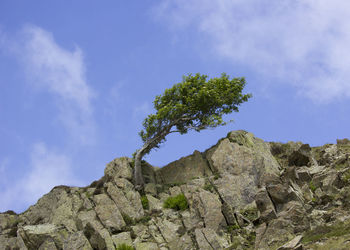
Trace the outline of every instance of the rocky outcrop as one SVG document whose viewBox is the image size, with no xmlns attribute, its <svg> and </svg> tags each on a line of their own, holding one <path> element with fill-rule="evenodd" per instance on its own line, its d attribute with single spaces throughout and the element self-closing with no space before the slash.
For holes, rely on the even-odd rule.
<svg viewBox="0 0 350 250">
<path fill-rule="evenodd" d="M 60 186 L 54 188 L 26 211 L 20 214 L 9 211 L 0 214 L 0 249 L 115 249 L 124 244 L 140 249 L 310 249 L 348 249 L 350 233 L 350 144 L 348 139 L 337 140 L 337 144 L 328 144 L 321 147 L 313 147 L 299 142 L 277 143 L 268 143 L 245 131 L 233 131 L 211 148 L 202 153 L 197 151 L 162 168 L 155 168 L 146 162 L 141 165 L 146 183 L 144 193 L 140 194 L 132 185 L 133 160 L 126 157 L 118 158 L 109 163 L 102 178 L 83 188 Z M 183 193 L 187 209 L 177 210 L 163 207 L 163 203 L 170 197 L 179 197 Z"/>
</svg>

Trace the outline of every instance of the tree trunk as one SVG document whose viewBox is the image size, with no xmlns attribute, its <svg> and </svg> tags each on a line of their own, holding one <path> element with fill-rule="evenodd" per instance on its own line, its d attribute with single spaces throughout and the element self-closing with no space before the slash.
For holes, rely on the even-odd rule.
<svg viewBox="0 0 350 250">
<path fill-rule="evenodd" d="M 134 175 L 134 185 L 136 190 L 139 191 L 143 190 L 144 186 L 144 179 L 142 173 L 141 164 L 142 158 L 144 155 L 143 151 L 145 150 L 142 148 L 139 150 L 138 150 L 135 156 L 135 160 Z"/>
<path fill-rule="evenodd" d="M 169 132 L 172 126 L 173 125 L 169 126 L 168 126 L 151 139 L 144 144 L 142 148 L 138 150 L 135 156 L 134 178 L 134 185 L 136 190 L 141 192 L 144 188 L 144 179 L 142 173 L 141 165 L 142 159 L 145 154 L 149 153 L 151 149 L 158 145 L 158 144 Z"/>
</svg>

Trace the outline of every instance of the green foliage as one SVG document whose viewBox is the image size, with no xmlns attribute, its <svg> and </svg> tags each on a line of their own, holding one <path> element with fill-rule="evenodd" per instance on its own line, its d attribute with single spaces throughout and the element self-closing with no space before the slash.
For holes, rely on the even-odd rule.
<svg viewBox="0 0 350 250">
<path fill-rule="evenodd" d="M 316 192 L 315 191 L 317 188 L 312 181 L 310 181 L 309 186 L 309 187 L 312 192 Z"/>
<path fill-rule="evenodd" d="M 124 213 L 121 213 L 122 216 L 124 221 L 126 224 L 127 225 L 133 225 L 134 224 L 134 220 L 128 215 Z"/>
<path fill-rule="evenodd" d="M 227 226 L 227 229 L 228 233 L 232 233 L 237 230 L 240 229 L 239 225 L 236 224 L 234 225 Z"/>
<path fill-rule="evenodd" d="M 152 141 L 153 144 L 144 151 L 148 153 L 153 147 L 159 147 L 159 144 L 165 141 L 165 136 L 170 133 L 177 132 L 184 134 L 191 130 L 200 131 L 204 129 L 225 125 L 226 123 L 222 118 L 223 115 L 239 111 L 238 106 L 250 98 L 251 94 L 241 94 L 246 83 L 244 78 L 236 78 L 230 79 L 230 77 L 224 73 L 218 78 L 214 78 L 207 80 L 208 76 L 197 73 L 198 74 L 184 76 L 182 82 L 175 85 L 167 90 L 161 95 L 156 96 L 154 102 L 155 114 L 151 114 L 144 120 L 143 125 L 144 129 L 139 133 L 143 141 L 148 143 Z"/>
<path fill-rule="evenodd" d="M 117 250 L 134 250 L 135 248 L 131 246 L 124 243 L 122 244 L 118 244 L 118 246 L 114 249 Z"/>
<path fill-rule="evenodd" d="M 147 209 L 145 210 L 149 209 L 149 203 L 148 199 L 146 195 L 142 195 L 144 196 L 141 196 L 141 201 L 143 209 Z"/>
<path fill-rule="evenodd" d="M 170 197 L 165 200 L 163 206 L 165 208 L 169 208 L 177 210 L 186 210 L 188 207 L 188 203 L 186 197 L 183 195 L 185 194 L 180 194 L 174 197 Z"/>
</svg>

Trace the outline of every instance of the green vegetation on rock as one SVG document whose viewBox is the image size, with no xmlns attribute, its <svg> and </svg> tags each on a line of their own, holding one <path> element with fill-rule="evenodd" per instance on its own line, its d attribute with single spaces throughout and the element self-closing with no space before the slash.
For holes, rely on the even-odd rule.
<svg viewBox="0 0 350 250">
<path fill-rule="evenodd" d="M 330 226 L 324 225 L 319 226 L 314 229 L 309 231 L 305 233 L 303 238 L 302 241 L 304 243 L 313 242 L 326 238 L 337 237 L 350 234 L 350 224 L 348 221 L 347 223 L 343 222 L 340 222 Z"/>
<path fill-rule="evenodd" d="M 186 197 L 183 195 L 185 194 L 179 194 L 179 195 L 172 197 L 167 198 L 164 202 L 163 207 L 165 208 L 169 208 L 177 210 L 186 210 L 188 207 L 188 203 Z"/>
<path fill-rule="evenodd" d="M 124 243 L 123 244 L 119 244 L 115 249 L 116 250 L 135 250 L 135 248 L 131 246 Z"/>
<path fill-rule="evenodd" d="M 141 196 L 141 201 L 143 209 L 144 209 L 148 210 L 149 208 L 149 203 L 148 199 L 146 195 L 142 195 L 144 196 Z"/>
<path fill-rule="evenodd" d="M 316 192 L 315 191 L 317 188 L 313 182 L 311 180 L 309 183 L 309 187 L 312 192 Z"/>
</svg>

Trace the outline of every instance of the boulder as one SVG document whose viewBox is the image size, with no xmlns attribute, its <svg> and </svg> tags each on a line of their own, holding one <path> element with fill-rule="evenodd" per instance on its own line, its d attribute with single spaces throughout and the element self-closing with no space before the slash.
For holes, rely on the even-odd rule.
<svg viewBox="0 0 350 250">
<path fill-rule="evenodd" d="M 311 149 L 309 145 L 310 144 L 302 144 L 299 149 L 295 150 L 289 157 L 288 160 L 288 164 L 291 166 L 306 166 L 309 164 L 311 155 Z"/>
<path fill-rule="evenodd" d="M 131 166 L 130 164 L 132 160 L 130 158 L 124 157 L 120 157 L 122 158 L 117 158 L 112 161 L 113 162 L 108 163 L 106 167 L 104 172 L 105 176 L 113 180 L 115 180 L 115 178 L 124 178 L 128 180 L 131 180 L 133 175 Z"/>
<path fill-rule="evenodd" d="M 91 250 L 93 249 L 90 244 L 88 240 L 85 236 L 82 230 L 69 235 L 68 239 L 64 242 L 63 249 L 66 250 L 74 250 L 78 249 L 85 250 Z"/>
<path fill-rule="evenodd" d="M 229 133 L 228 137 L 220 141 L 217 145 L 206 151 L 206 156 L 210 164 L 211 168 L 215 172 L 220 176 L 214 183 L 220 195 L 225 202 L 238 210 L 242 208 L 253 201 L 259 187 L 265 186 L 265 183 L 276 182 L 279 178 L 280 169 L 279 165 L 271 153 L 269 144 L 255 137 L 251 134 L 244 131 L 236 131 Z"/>
<path fill-rule="evenodd" d="M 140 196 L 138 192 L 131 190 L 128 193 L 128 198 L 126 198 L 126 197 L 121 189 L 117 187 L 110 182 L 106 184 L 107 190 L 107 192 L 109 196 L 114 202 L 117 207 L 121 213 L 123 213 L 127 215 L 132 219 L 136 219 L 140 218 L 144 216 L 144 212 L 142 206 Z"/>
<path fill-rule="evenodd" d="M 28 249 L 45 249 L 46 246 L 49 249 L 56 249 L 56 245 L 59 249 L 63 249 L 64 242 L 68 240 L 69 234 L 64 226 L 58 226 L 51 224 L 42 224 L 38 225 L 30 225 L 22 227 L 18 229 L 18 234 L 21 238 Z"/>
<path fill-rule="evenodd" d="M 99 218 L 104 226 L 111 232 L 114 232 L 119 231 L 126 225 L 121 214 L 116 205 L 106 194 L 101 194 L 93 196 L 93 199 L 96 205 L 95 208 L 96 213 Z"/>
<path fill-rule="evenodd" d="M 118 246 L 120 244 L 132 245 L 132 241 L 131 234 L 130 232 L 122 232 L 115 235 L 112 235 L 112 239 L 114 244 L 116 245 L 114 246 Z"/>
<path fill-rule="evenodd" d="M 164 167 L 157 170 L 157 177 L 160 179 L 161 183 L 167 184 L 172 183 L 183 183 L 189 181 L 194 178 L 202 177 L 207 176 L 212 174 L 206 159 L 202 155 L 199 151 L 195 151 L 192 155 L 185 157 L 170 163 Z"/>
<path fill-rule="evenodd" d="M 204 224 L 206 228 L 209 228 L 215 231 L 216 231 L 220 230 L 218 229 L 227 225 L 224 217 L 221 211 L 222 211 L 222 205 L 217 195 L 214 194 L 210 192 L 203 190 L 201 190 L 198 195 L 196 195 L 193 199 L 194 201 L 192 205 L 192 208 L 198 211 L 201 218 L 203 218 Z"/>
</svg>

